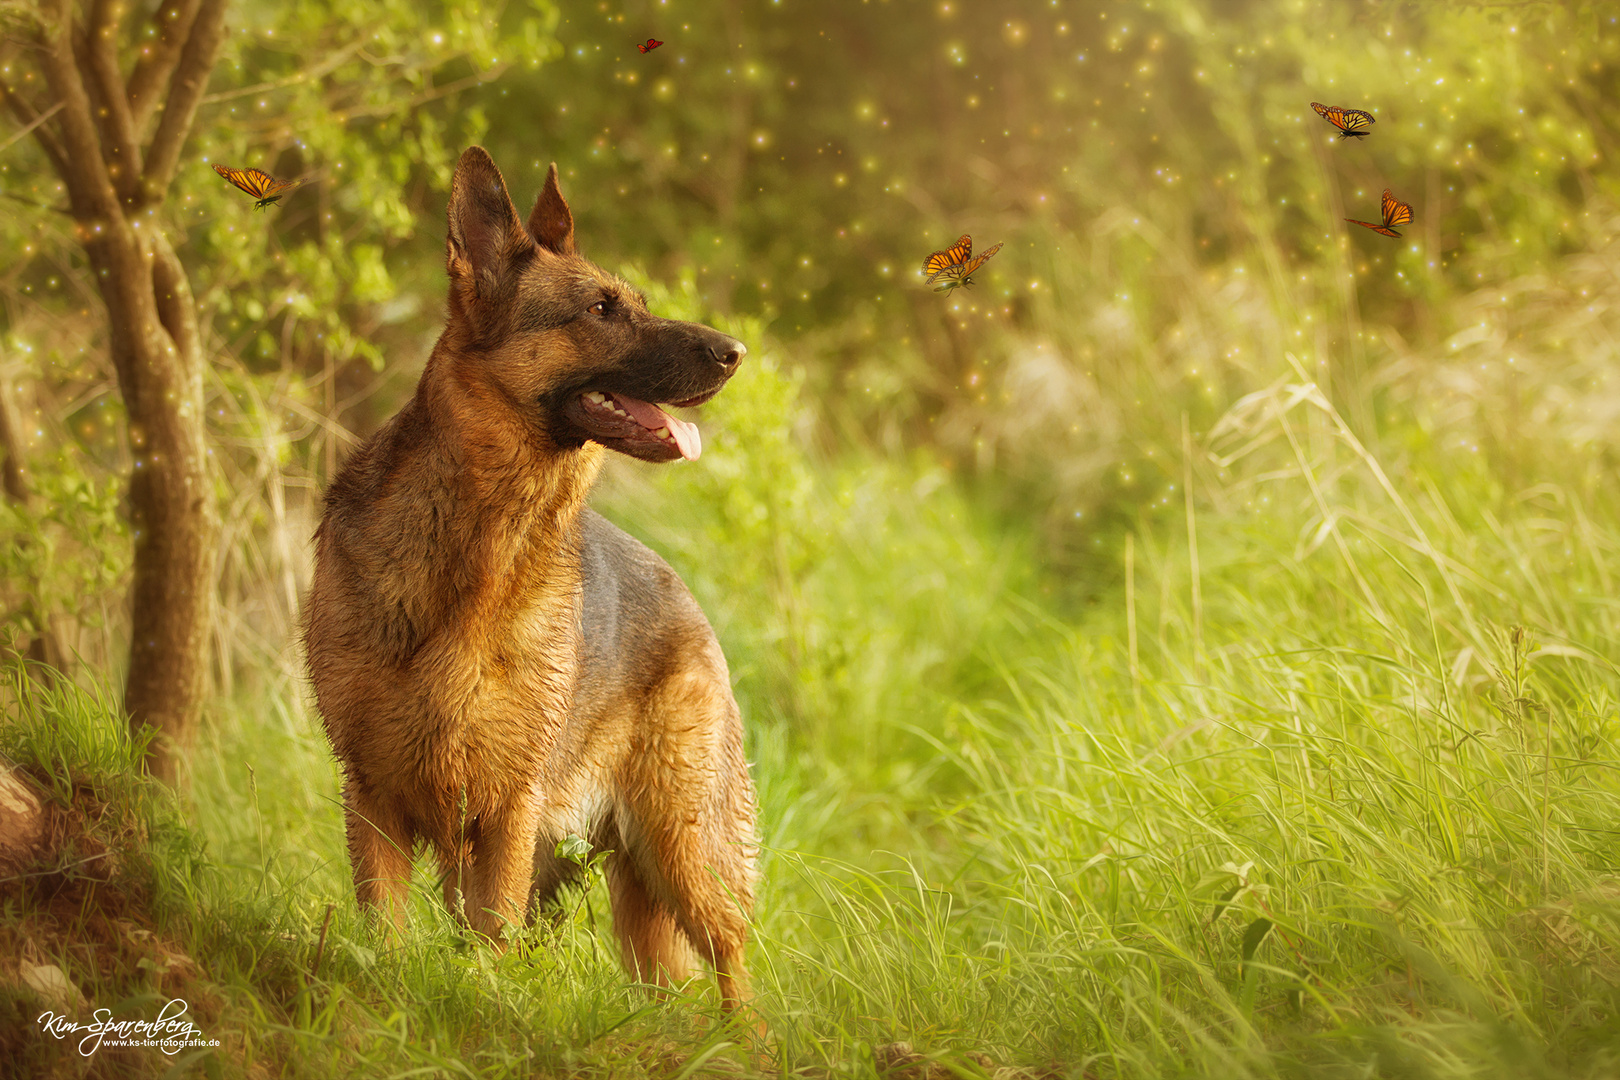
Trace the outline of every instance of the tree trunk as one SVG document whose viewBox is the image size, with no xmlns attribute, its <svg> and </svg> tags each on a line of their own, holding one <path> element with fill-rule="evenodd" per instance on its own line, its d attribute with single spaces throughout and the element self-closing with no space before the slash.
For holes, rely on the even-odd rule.
<svg viewBox="0 0 1620 1080">
<path fill-rule="evenodd" d="M 211 630 L 219 522 L 208 465 L 202 397 L 202 366 L 189 283 L 166 239 L 157 230 L 125 228 L 84 245 L 101 286 L 112 330 L 110 348 L 126 413 L 134 465 L 129 490 L 134 547 L 129 664 L 124 704 L 134 734 L 147 724 L 157 731 L 146 758 L 149 771 L 172 784 L 178 758 L 187 746 L 205 694 L 206 651 Z"/>
<path fill-rule="evenodd" d="M 156 214 L 175 173 L 180 153 L 223 39 L 223 0 L 165 0 L 153 15 L 153 33 L 138 32 L 140 57 L 126 82 L 120 74 L 117 47 L 125 6 L 116 0 L 89 0 L 77 19 L 73 0 L 45 0 L 36 32 L 38 62 L 60 114 L 49 124 L 10 87 L 0 87 L 18 120 L 29 125 L 66 186 L 77 235 L 93 268 L 108 315 L 110 351 L 126 413 L 134 466 L 129 486 L 134 544 L 131 645 L 124 706 L 134 732 L 149 724 L 157 732 L 145 759 L 149 772 L 171 783 L 203 701 L 206 648 L 211 631 L 218 521 L 208 462 L 202 392 L 203 359 L 190 284 Z"/>
</svg>

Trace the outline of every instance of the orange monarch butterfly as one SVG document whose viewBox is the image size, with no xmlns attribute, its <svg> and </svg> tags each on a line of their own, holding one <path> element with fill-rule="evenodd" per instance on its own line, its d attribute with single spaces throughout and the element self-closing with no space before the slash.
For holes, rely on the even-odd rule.
<svg viewBox="0 0 1620 1080">
<path fill-rule="evenodd" d="M 930 254 L 925 261 L 923 269 L 928 276 L 926 284 L 933 284 L 936 279 L 960 266 L 971 255 L 972 247 L 971 236 L 962 235 L 951 248 Z"/>
<path fill-rule="evenodd" d="M 972 251 L 971 237 L 963 234 L 951 248 L 929 254 L 922 269 L 929 275 L 925 283 L 932 284 L 943 276 L 945 282 L 934 291 L 947 292 L 959 287 L 973 285 L 971 275 L 1002 248 L 1003 244 L 999 243 L 974 258 L 969 258 Z"/>
<path fill-rule="evenodd" d="M 1393 226 L 1408 224 L 1414 218 L 1412 205 L 1398 201 L 1387 187 L 1382 194 L 1382 210 L 1383 220 L 1382 225 L 1347 218 L 1346 221 L 1367 227 L 1383 235 L 1398 238 L 1402 235 L 1394 230 Z"/>
<path fill-rule="evenodd" d="M 286 191 L 301 184 L 303 180 L 280 180 L 256 168 L 238 169 L 214 163 L 213 169 L 228 181 L 257 200 L 254 208 L 261 209 L 277 202 Z"/>
<path fill-rule="evenodd" d="M 1336 106 L 1327 106 L 1317 102 L 1311 102 L 1311 107 L 1322 117 L 1339 129 L 1339 138 L 1364 137 L 1368 134 L 1367 129 L 1376 121 L 1372 115 L 1360 109 L 1347 109 Z"/>
<path fill-rule="evenodd" d="M 645 44 L 638 44 L 637 48 L 644 54 L 649 52 L 665 43 L 650 37 Z"/>
</svg>

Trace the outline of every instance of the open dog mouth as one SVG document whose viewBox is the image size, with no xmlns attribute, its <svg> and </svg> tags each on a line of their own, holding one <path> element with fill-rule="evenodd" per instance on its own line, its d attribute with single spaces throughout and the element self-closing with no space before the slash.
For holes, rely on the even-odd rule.
<svg viewBox="0 0 1620 1080">
<path fill-rule="evenodd" d="M 701 438 L 696 425 L 670 415 L 657 405 L 617 393 L 593 390 L 580 394 L 576 400 L 581 425 L 596 439 L 613 448 L 647 460 L 698 459 L 701 453 Z M 685 407 L 700 404 L 714 395 L 710 392 L 687 400 L 667 403 L 674 407 Z"/>
</svg>

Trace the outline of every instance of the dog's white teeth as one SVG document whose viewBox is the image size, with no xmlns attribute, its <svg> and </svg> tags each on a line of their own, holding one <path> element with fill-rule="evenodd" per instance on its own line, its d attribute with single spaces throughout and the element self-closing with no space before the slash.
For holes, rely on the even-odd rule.
<svg viewBox="0 0 1620 1080">
<path fill-rule="evenodd" d="M 582 394 L 583 400 L 595 406 L 607 409 L 613 413 L 622 417 L 627 417 L 631 415 L 619 405 L 616 399 L 603 392 L 592 391 Z"/>
<path fill-rule="evenodd" d="M 672 437 L 667 426 L 662 426 L 652 432 L 655 437 L 661 439 L 668 439 Z"/>
</svg>

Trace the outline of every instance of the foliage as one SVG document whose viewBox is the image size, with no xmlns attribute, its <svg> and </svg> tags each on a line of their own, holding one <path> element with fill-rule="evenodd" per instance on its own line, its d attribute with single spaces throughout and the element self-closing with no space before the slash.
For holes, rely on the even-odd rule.
<svg viewBox="0 0 1620 1080">
<path fill-rule="evenodd" d="M 30 477 L 34 497 L 24 504 L 0 499 L 0 629 L 0 639 L 18 650 L 50 623 L 57 632 L 106 629 L 106 606 L 124 580 L 128 564 L 127 529 L 119 514 L 118 494 L 111 484 L 94 478 L 67 452 L 60 452 L 54 461 L 45 462 Z"/>
<path fill-rule="evenodd" d="M 122 716 L 118 693 L 103 679 L 42 681 L 37 670 L 11 660 L 0 666 L 0 766 L 43 793 L 45 824 L 42 846 L 28 872 L 0 878 L 0 953 L 5 959 L 0 985 L 0 1037 L 10 1074 L 34 1077 L 84 1075 L 86 1064 L 77 1044 L 85 1035 L 51 1038 L 42 1031 L 41 1016 L 58 1015 L 88 1025 L 95 1021 L 79 1009 L 93 1001 L 121 1020 L 150 1019 L 172 997 L 185 1001 L 193 1019 L 211 1010 L 214 1000 L 193 959 L 162 927 L 176 912 L 195 913 L 202 865 L 201 838 L 183 822 L 171 791 L 140 772 L 148 737 L 133 737 Z M 111 1034 L 89 1070 L 139 1075 L 143 1051 L 112 1049 Z M 151 1054 L 167 1066 L 169 1059 L 155 1049 Z M 18 807 L 7 809 L 10 828 Z"/>
<path fill-rule="evenodd" d="M 1600 4 L 1345 4 L 1316 0 L 1231 5 L 1185 0 L 1089 5 L 1067 3 L 814 5 L 758 1 L 674 9 L 647 2 L 569 12 L 558 26 L 560 61 L 507 79 L 487 103 L 488 142 L 500 162 L 524 161 L 530 177 L 554 157 L 575 190 L 580 229 L 597 257 L 642 259 L 660 277 L 691 266 L 705 300 L 723 310 L 763 314 L 771 331 L 796 344 L 829 427 L 890 452 L 927 441 L 960 466 L 996 477 L 990 488 L 1046 519 L 1054 552 L 1075 554 L 1075 516 L 1154 506 L 1175 483 L 1182 412 L 1200 433 L 1238 396 L 1278 374 L 1282 346 L 1300 352 L 1366 438 L 1379 401 L 1371 374 L 1407 343 L 1426 350 L 1461 328 L 1440 316 L 1452 298 L 1552 268 L 1560 257 L 1585 248 L 1620 195 L 1609 161 L 1620 148 L 1616 114 L 1602 104 L 1620 87 L 1620 30 Z M 963 232 L 1007 244 L 977 289 L 938 299 L 921 288 L 921 258 Z M 1341 217 L 1367 217 L 1386 184 L 1418 208 L 1406 241 L 1348 236 Z M 1314 99 L 1370 109 L 1380 119 L 1366 141 L 1341 145 L 1308 105 Z M 645 57 L 632 47 L 646 29 L 669 43 Z"/>
<path fill-rule="evenodd" d="M 1089 574 L 1092 528 L 1174 508 L 1182 425 L 1203 433 L 1231 401 L 1280 375 L 1280 349 L 1293 348 L 1365 439 L 1375 441 L 1389 363 L 1418 365 L 1472 325 L 1459 298 L 1549 273 L 1563 254 L 1593 247 L 1615 205 L 1613 96 L 1620 39 L 1612 17 L 1595 4 L 1411 5 L 1304 0 L 1235 6 L 1173 0 L 1081 7 L 1068 3 L 799 5 L 751 0 L 674 9 L 640 0 L 609 8 L 323 1 L 232 8 L 232 32 L 168 217 L 196 286 L 218 362 L 210 400 L 227 491 L 262 490 L 273 519 L 231 518 L 225 609 L 257 608 L 290 627 L 287 587 L 254 587 L 297 546 L 255 547 L 261 524 L 280 536 L 308 525 L 312 493 L 349 443 L 396 408 L 437 328 L 442 296 L 440 210 L 454 153 L 473 139 L 489 143 L 520 205 L 558 159 L 587 251 L 611 267 L 630 261 L 671 282 L 688 270 L 703 301 L 791 344 L 822 445 L 863 445 L 891 455 L 932 444 L 947 467 L 987 479 L 984 494 L 1043 519 L 1042 556 Z M 0 182 L 21 212 L 0 216 L 0 237 L 27 254 L 6 278 L 15 343 L 61 336 L 57 318 L 88 310 L 64 222 L 41 208 L 56 198 L 26 140 L 0 160 Z M 920 287 L 920 257 L 963 231 L 1007 244 L 978 287 L 938 299 Z M 1348 236 L 1340 224 L 1388 183 L 1418 208 L 1407 241 Z M 215 159 L 309 181 L 264 215 L 205 167 Z M 1320 98 L 1370 109 L 1380 118 L 1368 140 L 1343 145 L 1307 105 Z M 70 381 L 46 394 L 47 445 L 73 438 L 48 406 L 93 392 L 95 380 Z M 264 657 L 275 648 L 227 625 L 221 649 Z M 644 28 L 668 44 L 641 55 Z"/>
<path fill-rule="evenodd" d="M 658 469 L 613 460 L 597 505 L 685 569 L 683 576 L 726 641 L 742 643 L 762 688 L 752 720 L 767 724 L 782 719 L 839 743 L 830 753 L 874 753 L 876 732 L 828 721 L 850 710 L 890 701 L 900 712 L 915 707 L 917 689 L 942 675 L 966 690 L 977 676 L 962 666 L 980 632 L 978 622 L 1006 590 L 1029 581 L 1029 563 L 1016 537 L 988 546 L 969 524 L 982 514 L 951 487 L 946 471 L 924 458 L 893 462 L 858 460 L 843 468 L 817 467 L 798 434 L 812 422 L 801 402 L 799 377 L 783 373 L 771 352 L 751 352 L 724 392 L 703 408 L 704 453 L 698 463 Z M 681 318 L 702 318 L 689 277 L 678 294 L 646 282 L 651 307 Z M 850 562 L 889 565 L 891 578 L 850 575 Z M 715 325 L 750 341 L 748 320 L 716 318 Z M 944 589 L 961 579 L 976 582 L 975 590 L 945 600 Z M 751 610 L 763 597 L 776 615 L 760 621 Z M 942 636 L 955 642 L 947 651 L 925 643 Z"/>
<path fill-rule="evenodd" d="M 81 686 L 67 682 L 46 685 L 34 677 L 29 665 L 12 659 L 0 671 L 4 692 L 4 712 L 0 714 L 0 758 L 31 771 L 60 803 L 69 804 L 77 787 L 122 788 L 126 794 L 140 785 L 138 764 L 144 749 L 124 724 L 108 721 L 116 712 L 117 697 L 104 683 Z"/>
<path fill-rule="evenodd" d="M 287 488 L 297 514 L 315 468 L 336 460 L 346 399 L 356 395 L 345 366 L 378 368 L 408 307 L 399 307 L 388 254 L 413 236 L 417 214 L 445 188 L 455 156 L 482 131 L 481 112 L 462 95 L 515 65 L 538 65 L 554 52 L 555 10 L 542 0 L 518 0 L 495 9 L 479 3 L 357 3 L 334 0 L 296 5 L 233 5 L 227 16 L 229 33 L 173 191 L 156 215 L 185 264 L 198 305 L 205 350 L 214 360 L 205 389 L 227 526 L 222 594 L 227 611 L 264 604 L 262 535 L 268 526 L 278 537 L 269 557 L 291 576 Z M 128 470 L 122 414 L 107 375 L 98 299 L 45 156 L 25 137 L 0 160 L 0 185 L 13 208 L 0 216 L 0 240 L 23 255 L 0 276 L 10 353 L 20 358 L 55 357 L 25 390 L 31 420 L 23 453 L 48 458 L 67 447 L 82 447 L 96 463 L 77 484 L 100 490 Z M 208 167 L 210 162 L 257 167 L 306 182 L 263 215 Z M 218 630 L 221 652 L 275 653 L 275 649 L 230 619 Z M 124 68 L 139 51 L 152 11 L 141 4 L 125 14 Z M 25 50 L 0 73 L 24 97 L 37 93 Z M 102 564 L 125 560 L 122 538 L 103 532 Z M 47 590 L 30 598 L 29 610 L 52 610 L 59 598 Z M 406 279 L 431 267 L 413 258 Z M 234 675 L 229 661 L 219 671 L 227 689 Z M 275 614 L 287 626 L 293 613 L 289 604 Z"/>
</svg>

